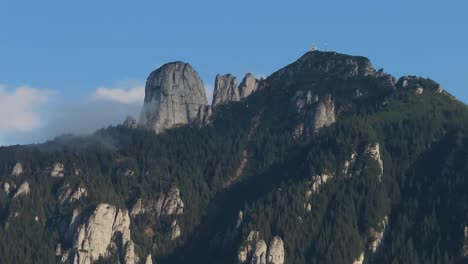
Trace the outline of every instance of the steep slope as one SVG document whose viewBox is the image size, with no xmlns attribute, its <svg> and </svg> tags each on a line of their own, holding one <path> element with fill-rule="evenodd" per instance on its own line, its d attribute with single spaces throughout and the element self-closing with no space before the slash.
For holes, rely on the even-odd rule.
<svg viewBox="0 0 468 264">
<path fill-rule="evenodd" d="M 97 237 L 95 241 L 105 240 L 104 247 L 99 246 L 99 252 L 78 251 L 82 256 L 102 257 L 97 263 L 143 263 L 148 258 L 157 263 L 393 263 L 453 263 L 464 260 L 467 251 L 468 197 L 465 191 L 468 186 L 468 109 L 431 80 L 408 76 L 398 80 L 380 70 L 376 72 L 368 59 L 330 52 L 308 52 L 298 60 L 255 84 L 255 92 L 242 100 L 223 103 L 214 108 L 211 126 L 161 126 L 165 133 L 156 134 L 152 131 L 127 125 L 100 130 L 88 137 L 63 137 L 40 145 L 0 148 L 0 165 L 0 249 L 4 263 L 54 263 L 65 258 L 65 252 L 75 253 L 95 237 L 90 226 L 102 206 L 110 206 L 112 212 L 129 212 L 129 224 L 119 224 L 102 227 L 106 236 Z M 55 164 L 61 164 L 63 177 L 50 177 Z M 30 190 L 15 197 L 26 181 Z"/>
</svg>

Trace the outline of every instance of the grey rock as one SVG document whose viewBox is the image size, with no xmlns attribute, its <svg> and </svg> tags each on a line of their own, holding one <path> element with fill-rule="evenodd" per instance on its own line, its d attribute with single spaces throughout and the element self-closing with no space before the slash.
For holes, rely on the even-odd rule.
<svg viewBox="0 0 468 264">
<path fill-rule="evenodd" d="M 126 128 L 133 129 L 137 128 L 137 123 L 136 119 L 135 119 L 132 117 L 128 116 L 125 120 L 123 124 L 124 127 Z"/>
<path fill-rule="evenodd" d="M 25 196 L 30 194 L 30 187 L 28 182 L 26 181 L 22 183 L 13 197 L 13 199 L 14 199 L 21 196 Z"/>
<path fill-rule="evenodd" d="M 111 255 L 112 248 L 116 248 L 120 255 L 126 256 L 127 252 L 125 247 L 130 241 L 130 219 L 127 210 L 122 210 L 108 204 L 99 204 L 92 215 L 90 215 L 84 223 L 78 227 L 74 240 L 72 248 L 73 255 L 72 253 L 69 258 L 72 263 L 92 263 L 101 257 L 105 258 Z"/>
<path fill-rule="evenodd" d="M 166 129 L 181 125 L 191 124 L 197 117 L 201 106 L 207 105 L 206 95 L 204 85 L 197 72 L 189 64 L 181 62 L 172 62 L 164 65 L 151 73 L 147 80 L 145 91 L 145 98 L 140 117 L 140 126 L 153 130 L 157 133 L 163 132 Z"/>
<path fill-rule="evenodd" d="M 73 189 L 68 183 L 64 185 L 57 191 L 59 195 L 58 199 L 61 204 L 69 204 L 79 200 L 85 197 L 88 195 L 87 190 L 85 187 L 80 185 Z"/>
<path fill-rule="evenodd" d="M 369 231 L 368 244 L 368 249 L 370 253 L 374 254 L 380 246 L 383 240 L 385 230 L 388 224 L 388 218 L 386 215 L 378 225 L 378 229 L 372 228 L 371 227 Z"/>
<path fill-rule="evenodd" d="M 243 79 L 239 86 L 239 95 L 241 99 L 244 98 L 248 97 L 251 94 L 256 91 L 258 85 L 258 81 L 254 76 L 253 74 L 249 73 L 243 78 Z"/>
<path fill-rule="evenodd" d="M 215 80 L 215 86 L 213 96 L 213 100 L 212 105 L 213 107 L 233 101 L 239 101 L 240 99 L 239 91 L 238 87 L 237 78 L 230 74 L 225 75 L 221 75 L 217 74 Z"/>
<path fill-rule="evenodd" d="M 10 191 L 10 184 L 8 182 L 4 182 L 3 185 L 3 189 L 8 195 Z"/>
<path fill-rule="evenodd" d="M 166 193 L 159 193 L 156 198 L 152 200 L 148 200 L 138 199 L 132 208 L 130 215 L 133 217 L 134 216 L 142 214 L 150 214 L 154 216 L 154 217 L 163 216 L 179 215 L 183 214 L 184 207 L 184 203 L 180 196 L 180 191 L 175 185 Z"/>
<path fill-rule="evenodd" d="M 23 172 L 23 168 L 21 164 L 22 163 L 17 162 L 13 168 L 11 174 L 15 176 L 20 176 Z"/>
<path fill-rule="evenodd" d="M 200 106 L 197 117 L 194 123 L 195 125 L 200 127 L 205 126 L 211 124 L 212 120 L 212 107 L 209 105 L 205 106 Z"/>
<path fill-rule="evenodd" d="M 336 122 L 335 103 L 331 96 L 332 95 L 328 95 L 324 98 L 319 100 L 307 115 L 306 123 L 305 125 L 307 129 L 309 134 L 312 132 L 314 133 L 318 132 L 321 128 L 329 126 Z"/>
<path fill-rule="evenodd" d="M 59 162 L 55 162 L 52 167 L 50 174 L 53 177 L 64 177 L 64 164 L 63 164 Z"/>
<path fill-rule="evenodd" d="M 179 225 L 178 225 L 176 220 L 173 220 L 172 224 L 171 225 L 171 230 L 169 236 L 170 240 L 174 240 L 180 237 L 181 235 L 181 230 Z"/>
<path fill-rule="evenodd" d="M 284 250 L 284 245 L 283 241 L 280 236 L 275 236 L 272 241 L 271 241 L 268 249 L 267 258 L 267 263 L 270 264 L 283 264 L 284 262 L 285 257 Z"/>
<path fill-rule="evenodd" d="M 152 255 L 150 254 L 146 257 L 145 264 L 153 264 L 152 257 Z"/>
</svg>

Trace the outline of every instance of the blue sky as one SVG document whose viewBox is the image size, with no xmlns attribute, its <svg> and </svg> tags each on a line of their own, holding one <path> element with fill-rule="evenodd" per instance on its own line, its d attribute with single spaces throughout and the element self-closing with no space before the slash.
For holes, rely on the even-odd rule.
<svg viewBox="0 0 468 264">
<path fill-rule="evenodd" d="M 0 0 L 0 118 L 7 121 L 0 125 L 0 144 L 10 144 L 38 142 L 65 132 L 87 133 L 95 129 L 119 122 L 128 114 L 137 116 L 142 100 L 142 88 L 149 73 L 165 62 L 181 60 L 191 63 L 200 74 L 208 89 L 212 87 L 216 73 L 232 73 L 241 79 L 248 71 L 258 76 L 265 76 L 295 60 L 316 43 L 322 50 L 326 41 L 328 50 L 369 57 L 376 68 L 382 68 L 397 77 L 404 75 L 417 75 L 434 79 L 463 102 L 468 102 L 468 66 L 467 1 L 288 1 L 138 1 L 44 1 Z"/>
</svg>

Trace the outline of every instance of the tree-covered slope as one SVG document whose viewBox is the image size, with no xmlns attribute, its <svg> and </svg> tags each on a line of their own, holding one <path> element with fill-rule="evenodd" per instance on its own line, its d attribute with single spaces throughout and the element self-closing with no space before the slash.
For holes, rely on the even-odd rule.
<svg viewBox="0 0 468 264">
<path fill-rule="evenodd" d="M 256 260 L 256 253 L 264 253 L 265 262 L 276 263 L 266 256 L 280 254 L 272 246 L 275 237 L 280 238 L 284 249 L 284 263 L 434 263 L 455 263 L 464 261 L 468 215 L 468 107 L 456 100 L 432 80 L 408 76 L 396 81 L 392 76 L 375 70 L 366 58 L 327 52 L 309 52 L 298 60 L 261 81 L 258 90 L 244 100 L 215 107 L 211 124 L 203 127 L 187 126 L 172 129 L 160 134 L 138 128 L 110 127 L 85 137 L 64 136 L 39 145 L 5 147 L 0 149 L 0 181 L 3 188 L 0 192 L 0 254 L 3 263 L 59 263 L 65 251 L 73 254 L 78 229 L 70 223 L 84 224 L 99 204 L 106 203 L 130 212 L 131 239 L 135 245 L 135 253 L 143 262 L 149 253 L 157 263 L 261 263 L 261 256 Z M 150 203 L 168 195 L 175 186 L 179 189 L 184 213 L 168 213 L 159 207 L 160 211 L 134 214 L 138 201 Z M 114 263 L 125 259 L 118 244 L 108 252 L 115 252 L 99 262 Z M 64 201 L 67 186 L 73 191 L 80 187 L 86 188 L 86 195 Z M 57 162 L 64 165 L 63 177 L 51 177 L 51 170 Z M 29 184 L 30 192 L 16 195 L 24 182 Z M 17 176 L 11 173 L 18 161 L 24 171 Z M 180 236 L 174 236 L 175 225 L 179 228 Z M 61 248 L 61 254 L 55 255 L 57 243 Z"/>
</svg>

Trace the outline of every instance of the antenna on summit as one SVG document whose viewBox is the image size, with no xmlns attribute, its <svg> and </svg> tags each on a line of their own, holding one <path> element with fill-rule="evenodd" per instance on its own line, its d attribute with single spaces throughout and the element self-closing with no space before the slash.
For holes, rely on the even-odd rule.
<svg viewBox="0 0 468 264">
<path fill-rule="evenodd" d="M 327 42 L 325 42 L 324 47 L 324 51 L 327 51 Z"/>
<path fill-rule="evenodd" d="M 311 49 L 312 53 L 313 52 L 317 51 L 317 47 L 315 43 L 314 43 Z"/>
</svg>

